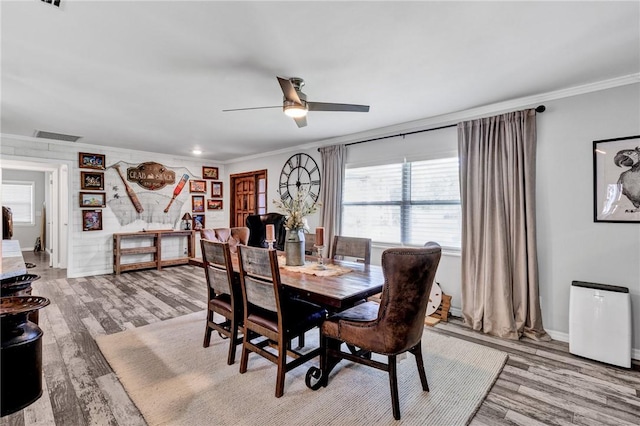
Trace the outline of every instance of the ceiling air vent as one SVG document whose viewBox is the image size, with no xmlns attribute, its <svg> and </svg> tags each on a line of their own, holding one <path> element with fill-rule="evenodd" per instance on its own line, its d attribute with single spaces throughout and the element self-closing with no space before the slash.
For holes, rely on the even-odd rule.
<svg viewBox="0 0 640 426">
<path fill-rule="evenodd" d="M 55 6 L 59 7 L 61 0 L 40 0 L 43 2 L 54 5 Z"/>
<path fill-rule="evenodd" d="M 41 138 L 57 140 L 63 141 L 74 142 L 78 141 L 82 136 L 77 136 L 57 133 L 51 132 L 41 131 L 37 130 L 35 134 L 35 138 Z"/>
</svg>

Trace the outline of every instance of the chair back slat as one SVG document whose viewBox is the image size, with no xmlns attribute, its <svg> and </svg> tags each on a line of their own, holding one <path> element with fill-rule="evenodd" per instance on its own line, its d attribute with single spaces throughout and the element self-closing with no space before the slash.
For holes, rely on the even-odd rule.
<svg viewBox="0 0 640 426">
<path fill-rule="evenodd" d="M 202 254 L 206 277 L 208 286 L 217 294 L 231 294 L 231 289 L 230 285 L 231 279 L 231 274 L 228 268 L 232 268 L 228 244 L 211 241 L 202 239 L 201 244 Z"/>
<path fill-rule="evenodd" d="M 278 310 L 278 303 L 280 280 L 276 251 L 266 249 L 247 246 L 241 246 L 240 251 L 241 276 L 244 280 L 243 286 L 247 303 L 275 312 Z"/>
<path fill-rule="evenodd" d="M 277 308 L 278 306 L 276 301 L 273 283 L 264 281 L 264 280 L 252 278 L 251 276 L 245 276 L 244 282 L 246 294 L 247 302 L 253 305 L 273 312 L 277 312 Z"/>
<path fill-rule="evenodd" d="M 309 255 L 313 255 L 316 254 L 316 250 L 314 246 L 315 244 L 316 238 L 316 234 L 305 234 L 305 254 Z"/>
<path fill-rule="evenodd" d="M 208 270 L 207 282 L 210 288 L 212 288 L 216 294 L 231 294 L 231 290 L 230 288 L 226 271 L 210 266 Z"/>
<path fill-rule="evenodd" d="M 371 254 L 371 239 L 367 238 L 348 237 L 340 236 L 335 236 L 333 242 L 331 254 L 334 259 L 336 256 L 357 258 L 355 259 L 366 264 L 370 264 Z"/>
</svg>

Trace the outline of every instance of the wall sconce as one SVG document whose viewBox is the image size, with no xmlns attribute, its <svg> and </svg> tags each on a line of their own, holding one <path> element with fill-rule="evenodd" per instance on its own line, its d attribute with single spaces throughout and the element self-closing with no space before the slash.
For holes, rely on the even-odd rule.
<svg viewBox="0 0 640 426">
<path fill-rule="evenodd" d="M 192 217 L 188 212 L 183 215 L 182 220 L 183 221 L 185 222 L 185 230 L 189 230 L 191 229 L 191 225 Z"/>
</svg>

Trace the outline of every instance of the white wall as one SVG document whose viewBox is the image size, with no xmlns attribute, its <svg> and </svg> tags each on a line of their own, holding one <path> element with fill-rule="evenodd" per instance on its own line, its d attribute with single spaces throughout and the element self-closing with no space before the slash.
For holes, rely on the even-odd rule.
<svg viewBox="0 0 640 426">
<path fill-rule="evenodd" d="M 321 161 L 319 152 L 315 149 L 301 149 L 299 148 L 270 154 L 252 159 L 227 164 L 226 167 L 227 174 L 226 178 L 228 179 L 229 175 L 266 169 L 267 171 L 267 212 L 282 212 L 277 209 L 273 203 L 274 200 L 279 198 L 278 191 L 279 178 L 283 167 L 286 161 L 295 153 L 306 153 L 315 159 L 321 169 Z M 319 212 L 308 218 L 308 223 L 312 232 L 318 224 L 319 218 Z"/>
<path fill-rule="evenodd" d="M 569 293 L 572 280 L 587 281 L 628 287 L 631 293 L 634 325 L 633 347 L 640 351 L 640 223 L 593 223 L 593 172 L 592 141 L 628 136 L 640 135 L 640 83 L 552 101 L 545 103 L 548 111 L 538 117 L 537 212 L 540 292 L 545 329 L 557 332 L 552 337 L 562 338 L 568 333 Z"/>
<path fill-rule="evenodd" d="M 42 228 L 42 209 L 45 198 L 45 172 L 18 170 L 4 169 L 2 175 L 3 182 L 10 181 L 34 182 L 34 224 L 29 225 L 25 224 L 18 224 L 14 222 L 12 239 L 19 241 L 20 246 L 23 251 L 32 251 L 34 247 L 36 239 L 40 236 Z"/>
<path fill-rule="evenodd" d="M 136 221 L 123 227 L 110 207 L 102 208 L 103 216 L 103 231 L 82 231 L 82 217 L 79 205 L 80 179 L 80 169 L 78 165 L 78 152 L 85 152 L 101 154 L 106 155 L 106 166 L 122 161 L 134 164 L 152 161 L 160 163 L 170 168 L 184 167 L 188 169 L 192 178 L 201 176 L 203 165 L 218 167 L 223 186 L 227 188 L 227 173 L 224 166 L 210 161 L 205 161 L 161 155 L 154 153 L 92 146 L 84 144 L 42 140 L 31 138 L 21 138 L 4 135 L 0 141 L 2 160 L 32 161 L 35 165 L 44 162 L 59 161 L 70 165 L 68 187 L 69 196 L 67 201 L 69 210 L 68 227 L 69 240 L 67 276 L 74 277 L 105 274 L 113 272 L 113 249 L 112 234 L 116 232 L 132 232 L 144 229 L 180 229 L 181 222 L 169 223 Z M 219 211 L 206 211 L 206 227 L 219 227 L 228 226 L 228 209 Z M 191 212 L 191 195 L 187 185 L 178 198 L 184 201 L 180 215 L 187 211 Z M 173 247 L 168 247 L 162 258 L 177 257 L 182 254 L 182 242 L 175 241 L 174 253 L 170 252 Z M 113 189 L 106 186 L 105 190 L 108 200 Z M 224 195 L 224 205 L 228 206 L 228 191 Z M 139 187 L 133 189 L 138 193 L 145 190 Z M 181 176 L 175 176 L 177 181 Z M 205 198 L 209 198 L 209 191 Z"/>
</svg>

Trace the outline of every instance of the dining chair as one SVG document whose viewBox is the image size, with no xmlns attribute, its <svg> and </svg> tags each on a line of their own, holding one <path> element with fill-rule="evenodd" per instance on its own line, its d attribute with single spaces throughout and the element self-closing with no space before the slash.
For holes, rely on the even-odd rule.
<svg viewBox="0 0 640 426">
<path fill-rule="evenodd" d="M 319 326 L 326 317 L 327 311 L 319 306 L 302 300 L 289 297 L 284 287 L 281 283 L 276 250 L 272 250 L 247 246 L 239 246 L 240 266 L 240 278 L 244 310 L 244 324 L 245 330 L 240 367 L 240 373 L 247 372 L 249 352 L 253 352 L 262 356 L 277 365 L 277 374 L 275 396 L 279 398 L 284 394 L 285 373 L 318 355 L 321 347 L 302 353 L 291 348 L 291 340 L 303 333 Z M 288 361 L 288 355 L 292 360 Z"/>
<path fill-rule="evenodd" d="M 230 228 L 203 228 L 200 230 L 201 238 L 212 241 L 229 243 L 229 246 L 231 253 L 237 253 L 237 244 L 247 245 L 249 240 L 250 232 L 249 227 L 234 227 Z"/>
<path fill-rule="evenodd" d="M 315 247 L 314 247 L 316 239 L 316 235 L 314 234 L 307 233 L 306 235 L 305 233 L 305 254 L 308 255 L 316 255 L 317 251 Z"/>
<path fill-rule="evenodd" d="M 320 370 L 312 368 L 307 374 L 307 385 L 313 389 L 323 386 L 327 386 L 329 373 L 340 360 L 344 359 L 379 369 L 388 372 L 391 394 L 393 415 L 395 419 L 400 420 L 400 410 L 397 379 L 396 360 L 398 355 L 408 351 L 415 356 L 418 371 L 423 391 L 429 391 L 421 349 L 421 342 L 428 299 L 441 255 L 441 247 L 436 243 L 431 242 L 420 248 L 389 248 L 382 253 L 382 267 L 385 280 L 380 303 L 366 302 L 330 316 L 321 326 L 321 345 Z M 371 352 L 387 356 L 387 363 L 372 359 Z M 354 353 L 341 350 L 341 345 L 344 341 L 351 348 L 360 348 Z M 310 375 L 319 380 L 316 387 L 310 386 Z"/>
<path fill-rule="evenodd" d="M 284 225 L 287 217 L 280 213 L 272 212 L 272 213 L 248 215 L 245 222 L 250 231 L 248 246 L 267 248 L 268 244 L 266 241 L 266 225 L 270 224 L 274 225 L 275 235 L 276 240 L 274 246 L 278 250 L 284 251 L 284 244 L 286 237 L 286 230 Z"/>
<path fill-rule="evenodd" d="M 365 265 L 369 265 L 371 261 L 371 239 L 367 238 L 348 237 L 335 235 L 333 240 L 331 252 L 331 258 L 334 259 L 338 258 L 342 259 L 346 257 L 355 258 L 357 262 L 364 263 Z"/>
<path fill-rule="evenodd" d="M 229 244 L 202 239 L 201 246 L 203 263 L 207 285 L 207 317 L 203 347 L 209 347 L 212 330 L 216 330 L 221 335 L 229 339 L 229 346 L 227 364 L 232 365 L 235 361 L 236 346 L 242 342 L 242 337 L 239 337 L 239 331 L 242 331 L 243 311 L 242 298 L 238 276 L 233 271 L 230 248 Z M 223 322 L 214 322 L 214 312 L 225 318 Z"/>
</svg>

